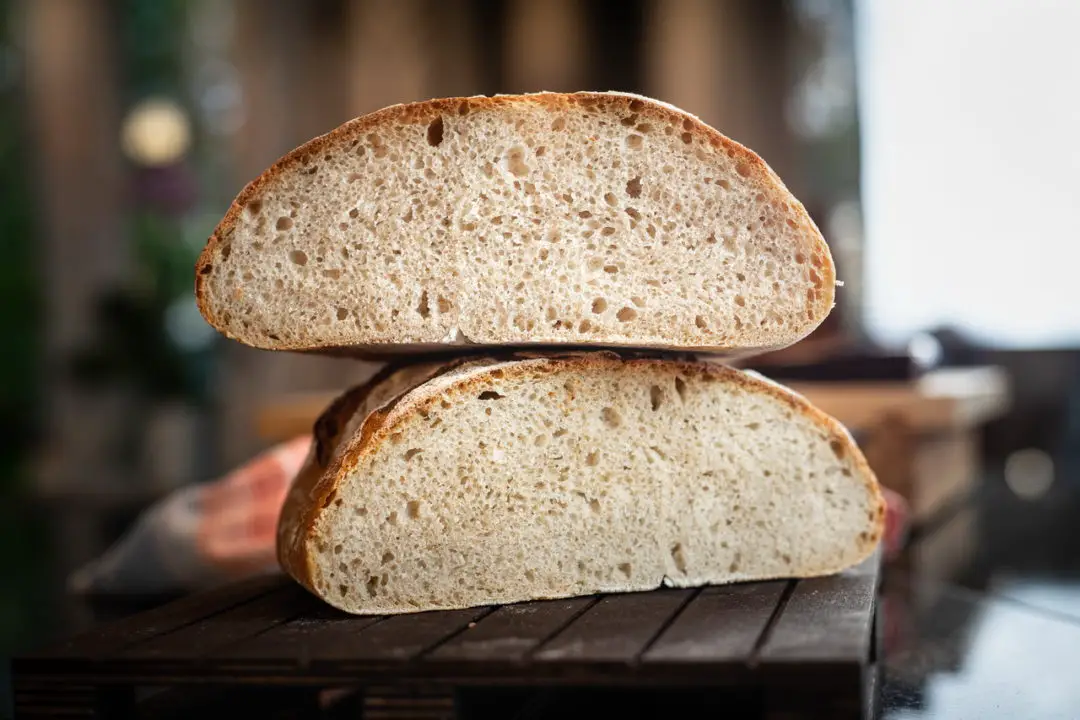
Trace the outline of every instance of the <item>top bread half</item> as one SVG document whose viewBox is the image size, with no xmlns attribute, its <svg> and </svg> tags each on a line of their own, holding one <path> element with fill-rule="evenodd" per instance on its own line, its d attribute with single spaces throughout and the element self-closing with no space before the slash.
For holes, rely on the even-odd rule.
<svg viewBox="0 0 1080 720">
<path fill-rule="evenodd" d="M 806 211 L 759 156 L 675 107 L 638 96 L 612 93 L 537 94 L 443 99 L 390 107 L 353 120 L 287 154 L 240 192 L 198 260 L 196 290 L 199 308 L 209 323 L 229 338 L 263 349 L 385 355 L 419 351 L 462 350 L 464 346 L 598 346 L 682 350 L 742 356 L 790 345 L 812 332 L 831 312 L 836 274 L 828 247 Z"/>
</svg>

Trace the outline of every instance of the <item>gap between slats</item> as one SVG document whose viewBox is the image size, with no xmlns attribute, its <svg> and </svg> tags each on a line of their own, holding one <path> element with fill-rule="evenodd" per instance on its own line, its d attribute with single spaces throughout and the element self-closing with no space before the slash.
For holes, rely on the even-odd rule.
<svg viewBox="0 0 1080 720">
<path fill-rule="evenodd" d="M 600 599 L 595 597 L 576 597 L 500 605 L 472 627 L 468 627 L 424 655 L 423 659 L 428 662 L 525 662 L 535 649 L 560 632 Z"/>
<path fill-rule="evenodd" d="M 774 631 L 779 619 L 783 614 L 792 595 L 799 581 L 789 580 L 786 584 L 775 607 L 758 639 L 755 643 L 748 661 L 749 667 L 754 668 L 760 664 L 761 653 Z"/>
</svg>

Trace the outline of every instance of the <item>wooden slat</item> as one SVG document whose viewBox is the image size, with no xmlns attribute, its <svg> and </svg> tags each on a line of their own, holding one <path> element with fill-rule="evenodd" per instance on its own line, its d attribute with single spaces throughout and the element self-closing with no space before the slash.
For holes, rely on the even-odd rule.
<svg viewBox="0 0 1080 720">
<path fill-rule="evenodd" d="M 871 639 L 877 575 L 867 571 L 864 564 L 845 574 L 799 581 L 757 655 L 762 664 L 795 663 L 849 662 L 856 666 L 868 659 Z"/>
<path fill-rule="evenodd" d="M 370 625 L 382 620 L 382 616 L 351 616 L 327 605 L 323 605 L 312 612 L 271 628 L 267 631 L 215 653 L 212 662 L 216 667 L 226 668 L 257 667 L 263 668 L 278 667 L 306 667 L 310 664 L 312 656 L 326 656 L 325 648 L 331 647 L 357 635 Z"/>
<path fill-rule="evenodd" d="M 181 627 L 214 615 L 273 591 L 292 582 L 283 576 L 276 575 L 255 578 L 186 597 L 165 605 L 83 633 L 57 645 L 25 656 L 25 660 L 46 659 L 50 661 L 79 658 L 100 658 L 154 637 L 171 632 Z"/>
<path fill-rule="evenodd" d="M 706 588 L 690 602 L 671 625 L 642 657 L 642 662 L 744 662 L 749 658 L 766 629 L 788 583 L 783 581 L 763 583 L 752 583 Z"/>
<path fill-rule="evenodd" d="M 647 645 L 681 609 L 695 591 L 689 590 L 661 590 L 647 593 L 629 593 L 604 597 L 533 655 L 537 662 L 571 661 L 632 662 L 646 649 Z"/>
<path fill-rule="evenodd" d="M 342 665 L 408 661 L 454 636 L 458 632 L 491 611 L 490 607 L 473 609 L 430 612 L 392 616 L 382 621 L 370 625 L 357 634 L 328 639 L 325 644 L 309 645 L 310 661 L 313 665 L 321 663 L 341 663 Z"/>
<path fill-rule="evenodd" d="M 540 644 L 563 628 L 591 604 L 595 602 L 595 598 L 573 598 L 569 599 L 523 603 L 503 606 L 484 618 L 474 627 L 466 630 L 430 654 L 427 659 L 434 661 L 519 661 Z"/>
<path fill-rule="evenodd" d="M 137 661 L 141 664 L 153 660 L 169 662 L 201 658 L 219 649 L 256 635 L 305 611 L 313 611 L 316 600 L 300 587 L 290 583 L 256 599 L 134 646 L 125 651 L 119 659 L 125 661 Z"/>
</svg>

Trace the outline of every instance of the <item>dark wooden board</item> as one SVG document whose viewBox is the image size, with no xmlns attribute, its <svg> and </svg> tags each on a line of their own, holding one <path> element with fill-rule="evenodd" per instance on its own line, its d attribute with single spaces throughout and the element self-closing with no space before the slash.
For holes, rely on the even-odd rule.
<svg viewBox="0 0 1080 720">
<path fill-rule="evenodd" d="M 350 616 L 330 607 L 285 578 L 263 578 L 201 594 L 105 626 L 42 651 L 17 658 L 13 664 L 17 706 L 25 717 L 52 704 L 97 707 L 118 688 L 219 684 L 306 687 L 365 686 L 364 707 L 390 709 L 415 697 L 446 711 L 457 688 L 532 687 L 551 692 L 592 687 L 621 687 L 625 691 L 697 687 L 703 692 L 725 688 L 750 703 L 761 693 L 777 695 L 778 709 L 810 702 L 836 709 L 838 716 L 858 717 L 867 703 L 868 668 L 877 660 L 874 648 L 875 600 L 881 560 L 877 554 L 865 564 L 831 577 L 573 598 L 458 610 L 378 617 Z"/>
<path fill-rule="evenodd" d="M 782 581 L 706 588 L 689 604 L 659 640 L 641 657 L 645 663 L 743 662 L 752 657 L 789 584 Z"/>
<path fill-rule="evenodd" d="M 441 646 L 427 656 L 428 662 L 458 662 L 471 660 L 493 662 L 517 662 L 522 660 L 539 645 L 563 629 L 596 602 L 596 598 L 573 598 L 565 600 L 513 604 L 500 607 L 476 625 Z"/>
<path fill-rule="evenodd" d="M 145 640 L 164 634 L 206 618 L 225 612 L 232 608 L 251 601 L 276 589 L 292 585 L 287 579 L 280 576 L 268 576 L 255 578 L 182 598 L 163 606 L 110 623 L 28 655 L 27 660 L 39 658 L 53 662 L 64 658 L 81 659 L 105 657 Z"/>
<path fill-rule="evenodd" d="M 610 662 L 629 663 L 636 659 L 688 601 L 694 590 L 657 590 L 652 592 L 611 595 L 603 598 L 534 654 L 534 662 L 573 661 L 577 663 L 588 662 Z"/>
</svg>

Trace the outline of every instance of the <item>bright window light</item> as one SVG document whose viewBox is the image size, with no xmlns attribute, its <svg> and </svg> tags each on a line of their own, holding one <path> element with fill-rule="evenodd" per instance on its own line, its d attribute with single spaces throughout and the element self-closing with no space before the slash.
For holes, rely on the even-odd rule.
<svg viewBox="0 0 1080 720">
<path fill-rule="evenodd" d="M 1004 348 L 1080 346 L 1080 40 L 1080 2 L 1064 0 L 856 0 L 855 7 L 862 146 L 865 235 L 864 318 L 870 336 L 889 345 L 904 343 L 918 331 L 948 324 L 982 342 Z"/>
</svg>

